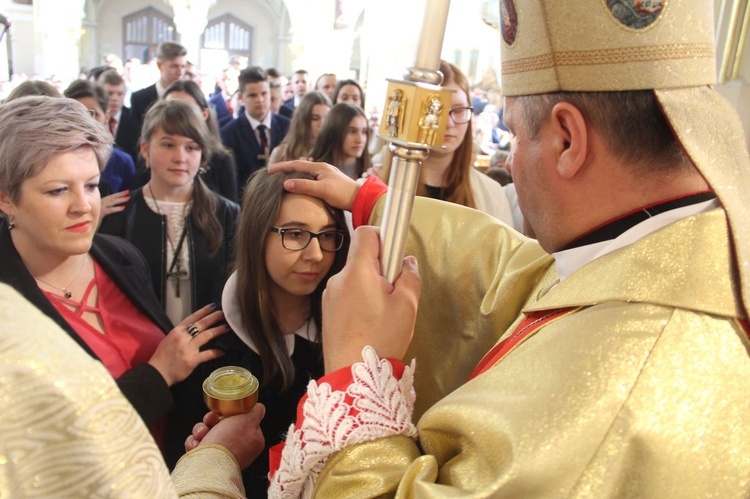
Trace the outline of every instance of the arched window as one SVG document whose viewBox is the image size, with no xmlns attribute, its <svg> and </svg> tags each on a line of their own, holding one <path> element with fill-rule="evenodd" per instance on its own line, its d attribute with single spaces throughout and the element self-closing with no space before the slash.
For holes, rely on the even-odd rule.
<svg viewBox="0 0 750 499">
<path fill-rule="evenodd" d="M 219 51 L 226 53 L 227 60 L 233 56 L 238 56 L 250 59 L 252 54 L 253 27 L 243 22 L 231 14 L 226 14 L 210 21 L 204 31 L 201 44 L 203 49 Z"/>
<path fill-rule="evenodd" d="M 135 57 L 141 59 L 145 64 L 155 55 L 158 44 L 164 41 L 176 41 L 176 29 L 172 18 L 152 7 L 147 7 L 123 18 L 123 51 L 125 60 Z"/>
</svg>

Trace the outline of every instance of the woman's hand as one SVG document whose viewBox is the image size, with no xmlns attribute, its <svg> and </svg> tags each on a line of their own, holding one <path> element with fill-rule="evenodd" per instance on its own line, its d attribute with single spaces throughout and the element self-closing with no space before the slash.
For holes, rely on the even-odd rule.
<svg viewBox="0 0 750 499">
<path fill-rule="evenodd" d="M 284 187 L 287 191 L 298 194 L 303 194 L 321 199 L 333 207 L 350 211 L 359 188 L 355 181 L 334 166 L 322 162 L 296 161 L 276 163 L 268 168 L 269 174 L 283 171 L 290 172 L 300 172 L 312 175 L 316 180 L 294 178 L 285 181 Z"/>
<path fill-rule="evenodd" d="M 101 224 L 101 222 L 107 215 L 118 212 L 123 211 L 127 203 L 130 199 L 130 191 L 128 190 L 123 191 L 106 196 L 101 199 L 101 208 L 99 214 L 99 219 L 98 223 Z"/>
<path fill-rule="evenodd" d="M 190 436 L 185 440 L 185 450 L 189 451 L 203 444 L 215 444 L 222 445 L 234 455 L 238 462 L 241 469 L 248 467 L 258 456 L 264 450 L 265 440 L 259 425 L 265 414 L 265 407 L 258 402 L 248 413 L 230 416 L 220 420 L 216 414 L 210 412 L 205 415 L 202 422 L 195 425 Z"/>
<path fill-rule="evenodd" d="M 220 357 L 225 353 L 218 349 L 200 350 L 206 343 L 230 330 L 227 325 L 215 325 L 224 319 L 223 311 L 214 311 L 215 305 L 207 305 L 189 316 L 173 329 L 161 342 L 149 361 L 152 366 L 157 369 L 169 386 L 173 385 L 185 379 L 200 363 Z"/>
</svg>

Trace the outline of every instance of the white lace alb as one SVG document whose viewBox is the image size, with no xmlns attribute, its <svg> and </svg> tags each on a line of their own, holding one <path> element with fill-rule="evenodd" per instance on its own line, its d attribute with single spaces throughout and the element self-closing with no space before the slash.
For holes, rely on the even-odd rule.
<svg viewBox="0 0 750 499">
<path fill-rule="evenodd" d="M 311 381 L 307 391 L 308 398 L 303 405 L 304 420 L 300 429 L 290 428 L 282 454 L 280 466 L 272 479 L 268 496 L 273 498 L 311 497 L 317 477 L 331 455 L 348 446 L 394 435 L 402 435 L 417 438 L 417 430 L 412 421 L 415 393 L 413 387 L 414 362 L 404 368 L 404 372 L 400 380 L 394 376 L 392 366 L 389 361 L 380 359 L 373 348 L 365 347 L 362 352 L 363 362 L 351 366 L 353 381 L 345 392 L 332 390 L 331 384 Z"/>
</svg>

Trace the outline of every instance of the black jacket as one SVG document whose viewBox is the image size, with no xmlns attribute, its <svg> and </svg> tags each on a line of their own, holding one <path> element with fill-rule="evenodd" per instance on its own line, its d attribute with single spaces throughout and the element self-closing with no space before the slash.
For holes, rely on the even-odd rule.
<svg viewBox="0 0 750 499">
<path fill-rule="evenodd" d="M 292 119 L 295 108 L 295 99 L 293 96 L 292 98 L 285 100 L 280 107 L 278 114 L 287 118 Z"/>
<path fill-rule="evenodd" d="M 238 189 L 236 168 L 234 159 L 231 153 L 227 154 L 218 154 L 214 153 L 211 157 L 206 171 L 202 172 L 200 175 L 205 184 L 214 192 L 236 203 L 238 202 Z"/>
<path fill-rule="evenodd" d="M 115 237 L 97 234 L 94 238 L 90 254 L 122 292 L 137 308 L 166 334 L 172 329 L 172 325 L 161 307 L 151 287 L 147 266 L 143 257 L 130 243 Z M 98 358 L 85 342 L 66 321 L 40 289 L 32 275 L 27 270 L 13 244 L 5 222 L 0 220 L 0 281 L 9 285 L 15 289 L 42 312 L 53 320 L 65 331 L 93 358 Z M 171 391 L 162 376 L 148 362 L 134 367 L 116 380 L 119 388 L 147 425 L 155 422 L 164 416 L 174 408 L 175 402 Z"/>
<path fill-rule="evenodd" d="M 140 156 L 139 146 L 139 142 L 141 131 L 141 124 L 135 116 L 131 109 L 123 106 L 121 112 L 119 124 L 118 123 L 115 139 L 115 143 L 120 149 L 128 154 L 133 158 L 134 164 L 137 164 Z"/>
<path fill-rule="evenodd" d="M 133 115 L 140 127 L 147 111 L 152 104 L 157 101 L 159 97 L 156 87 L 156 82 L 154 84 L 134 92 L 131 96 L 131 110 Z"/>
<path fill-rule="evenodd" d="M 208 257 L 208 242 L 204 234 L 194 227 L 189 216 L 186 225 L 188 231 L 185 242 L 190 252 L 190 270 L 192 294 L 191 301 L 191 311 L 212 303 L 220 304 L 222 291 L 232 263 L 233 246 L 237 220 L 240 210 L 237 204 L 218 195 L 217 213 L 224 235 L 222 244 L 217 252 L 212 257 Z M 160 303 L 164 306 L 166 290 L 167 254 L 168 247 L 166 217 L 156 213 L 149 208 L 145 201 L 142 188 L 132 191 L 130 200 L 124 211 L 106 216 L 100 228 L 100 232 L 120 236 L 134 244 L 143 255 L 150 269 L 152 284 Z"/>
</svg>

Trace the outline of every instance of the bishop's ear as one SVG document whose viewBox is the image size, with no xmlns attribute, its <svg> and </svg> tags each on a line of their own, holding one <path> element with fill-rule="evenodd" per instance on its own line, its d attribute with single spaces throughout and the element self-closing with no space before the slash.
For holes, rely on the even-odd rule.
<svg viewBox="0 0 750 499">
<path fill-rule="evenodd" d="M 558 173 L 562 178 L 570 179 L 577 175 L 585 164 L 588 152 L 589 140 L 589 131 L 586 121 L 578 108 L 567 102 L 560 102 L 553 107 L 551 115 L 551 130 L 555 135 L 559 153 L 558 160 Z"/>
</svg>

